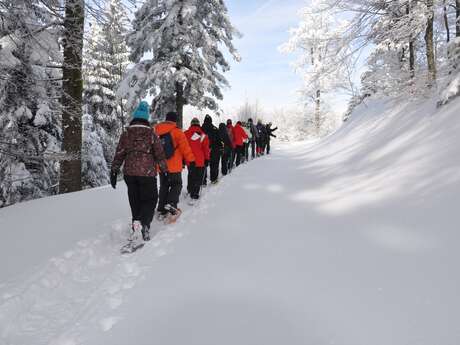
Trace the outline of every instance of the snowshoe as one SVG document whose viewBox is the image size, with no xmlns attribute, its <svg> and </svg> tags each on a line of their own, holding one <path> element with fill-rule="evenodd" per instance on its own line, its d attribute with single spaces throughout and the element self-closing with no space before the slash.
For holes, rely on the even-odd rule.
<svg viewBox="0 0 460 345">
<path fill-rule="evenodd" d="M 142 229 L 142 224 L 138 221 L 134 221 L 132 225 L 132 229 L 128 237 L 128 243 L 122 246 L 121 251 L 120 249 L 121 254 L 130 254 L 142 248 L 142 247 L 146 244 L 141 241 L 140 237 Z"/>
<path fill-rule="evenodd" d="M 176 208 L 169 204 L 165 206 L 165 209 L 169 212 L 164 220 L 164 222 L 166 225 L 175 223 L 178 219 L 180 216 L 182 212 L 179 208 Z"/>
<path fill-rule="evenodd" d="M 158 221 L 163 222 L 164 222 L 167 217 L 168 217 L 169 213 L 169 212 L 165 210 L 163 211 L 158 211 L 158 212 L 156 217 Z"/>
</svg>

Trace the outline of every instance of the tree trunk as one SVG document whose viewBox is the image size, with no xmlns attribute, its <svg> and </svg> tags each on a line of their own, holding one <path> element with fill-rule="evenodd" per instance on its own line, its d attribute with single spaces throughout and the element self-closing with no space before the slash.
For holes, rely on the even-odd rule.
<svg viewBox="0 0 460 345">
<path fill-rule="evenodd" d="M 67 0 L 65 4 L 63 64 L 63 86 L 62 105 L 63 149 L 68 156 L 66 160 L 61 163 L 59 191 L 62 194 L 81 190 L 81 163 L 82 129 L 81 125 L 82 115 L 82 94 L 83 90 L 82 73 L 82 56 L 84 25 L 84 0 Z"/>
<path fill-rule="evenodd" d="M 178 117 L 177 122 L 177 126 L 182 129 L 183 127 L 183 109 L 185 102 L 183 94 L 183 87 L 180 83 L 176 83 L 176 110 Z"/>
<path fill-rule="evenodd" d="M 460 37 L 460 0 L 456 0 L 456 37 Z"/>
<path fill-rule="evenodd" d="M 322 91 L 318 90 L 316 92 L 316 97 L 315 104 L 316 102 L 315 113 L 315 123 L 317 134 L 319 135 L 320 132 L 321 122 L 320 110 L 321 100 L 320 101 L 321 92 Z"/>
<path fill-rule="evenodd" d="M 448 44 L 450 41 L 450 31 L 448 19 L 447 12 L 446 0 L 443 0 L 443 15 L 444 23 L 446 31 L 446 40 Z"/>
<path fill-rule="evenodd" d="M 414 39 L 411 34 L 409 41 L 409 64 L 410 78 L 413 79 L 415 75 L 415 54 L 414 43 Z M 411 6 L 412 4 L 410 0 L 406 6 L 406 15 L 410 16 L 411 14 Z"/>
<path fill-rule="evenodd" d="M 433 0 L 427 0 L 428 14 L 429 16 L 427 21 L 427 25 L 425 33 L 426 53 L 428 68 L 428 85 L 431 86 L 435 83 L 436 79 L 436 69 L 434 48 L 433 31 L 434 14 L 433 5 Z"/>
</svg>

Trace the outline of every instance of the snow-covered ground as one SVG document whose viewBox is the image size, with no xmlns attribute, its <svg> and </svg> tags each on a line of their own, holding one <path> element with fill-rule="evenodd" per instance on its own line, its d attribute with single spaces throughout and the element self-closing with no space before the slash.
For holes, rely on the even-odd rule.
<svg viewBox="0 0 460 345">
<path fill-rule="evenodd" d="M 117 191 L 106 188 L 29 202 L 0 210 L 0 225 L 2 236 L 0 243 L 0 344 L 11 345 L 124 345 L 128 344 L 195 345 L 323 345 L 456 345 L 460 343 L 459 209 L 460 199 L 460 102 L 456 101 L 437 111 L 432 101 L 409 104 L 393 101 L 374 101 L 357 109 L 352 118 L 340 131 L 319 143 L 279 144 L 272 155 L 244 165 L 216 186 L 206 188 L 203 200 L 194 208 L 185 207 L 184 215 L 177 224 L 169 227 L 154 225 L 159 232 L 151 243 L 134 255 L 122 257 L 118 252 L 129 222 L 129 213 L 125 189 L 121 184 Z"/>
</svg>

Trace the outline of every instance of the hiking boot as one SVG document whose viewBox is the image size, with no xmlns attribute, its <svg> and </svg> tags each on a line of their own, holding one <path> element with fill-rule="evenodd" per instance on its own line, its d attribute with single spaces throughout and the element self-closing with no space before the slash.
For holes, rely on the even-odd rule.
<svg viewBox="0 0 460 345">
<path fill-rule="evenodd" d="M 159 221 L 164 221 L 167 217 L 169 214 L 169 212 L 165 209 L 161 210 L 158 210 L 157 219 Z"/>
<path fill-rule="evenodd" d="M 139 236 L 140 233 L 142 229 L 142 225 L 141 225 L 140 221 L 133 221 L 132 226 L 132 231 L 129 238 L 131 241 L 136 240 Z"/>
<path fill-rule="evenodd" d="M 150 241 L 150 229 L 147 225 L 143 225 L 145 226 L 142 226 L 142 231 L 141 229 L 143 240 L 146 241 Z"/>
</svg>

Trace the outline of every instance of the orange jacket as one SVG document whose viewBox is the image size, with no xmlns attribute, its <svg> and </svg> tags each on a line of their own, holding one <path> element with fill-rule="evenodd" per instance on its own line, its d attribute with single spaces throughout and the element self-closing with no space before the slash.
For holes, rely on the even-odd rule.
<svg viewBox="0 0 460 345">
<path fill-rule="evenodd" d="M 165 121 L 155 126 L 154 130 L 157 135 L 160 136 L 167 133 L 171 133 L 171 135 L 174 145 L 175 149 L 174 154 L 171 158 L 167 160 L 168 172 L 171 173 L 180 173 L 183 168 L 183 162 L 184 158 L 187 163 L 194 162 L 195 158 L 191 148 L 185 135 L 182 130 L 180 130 L 174 122 Z"/>
</svg>

